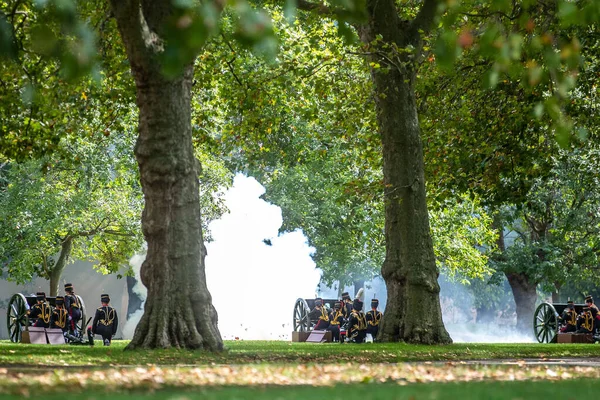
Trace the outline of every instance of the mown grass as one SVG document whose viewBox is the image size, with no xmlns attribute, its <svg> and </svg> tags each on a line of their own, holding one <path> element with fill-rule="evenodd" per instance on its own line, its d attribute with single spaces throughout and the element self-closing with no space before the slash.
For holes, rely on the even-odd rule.
<svg viewBox="0 0 600 400">
<path fill-rule="evenodd" d="M 85 346 L 58 346 L 22 344 L 0 341 L 0 366 L 17 366 L 28 367 L 51 366 L 81 366 L 98 367 L 110 365 L 114 366 L 157 365 L 191 365 L 289 363 L 389 363 L 417 361 L 443 361 L 503 359 L 581 357 L 600 357 L 600 345 L 583 344 L 456 344 L 441 346 L 432 346 L 401 344 L 322 344 L 296 343 L 277 341 L 230 341 L 225 343 L 227 350 L 220 353 L 174 349 L 147 351 L 140 350 L 123 351 L 128 341 L 114 341 L 111 347 L 97 346 L 92 348 Z"/>
<path fill-rule="evenodd" d="M 504 382 L 441 383 L 417 384 L 402 386 L 394 384 L 374 385 L 370 384 L 338 385 L 327 387 L 296 386 L 292 387 L 235 387 L 203 388 L 191 390 L 168 389 L 149 392 L 105 393 L 94 391 L 67 393 L 43 394 L 44 400 L 83 399 L 106 400 L 151 400 L 160 399 L 183 400 L 230 400 L 253 399 L 276 400 L 320 399 L 337 400 L 387 400 L 391 399 L 402 400 L 456 400 L 482 399 L 491 400 L 524 399 L 571 399 L 594 398 L 597 393 L 598 380 L 573 380 L 569 381 Z M 27 396 L 20 394 L 1 397 L 7 400 L 17 400 Z M 31 394 L 31 398 L 40 398 L 41 393 Z"/>
<path fill-rule="evenodd" d="M 572 399 L 593 395 L 600 382 L 600 369 L 587 366 L 575 367 L 514 364 L 502 365 L 465 364 L 460 360 L 585 358 L 600 358 L 600 346 L 588 344 L 456 344 L 445 346 L 431 346 L 400 344 L 320 344 L 260 341 L 244 341 L 226 342 L 227 350 L 219 353 L 173 349 L 124 351 L 127 341 L 115 341 L 111 347 L 29 345 L 0 341 L 0 395 L 1 399 L 36 398 L 43 394 L 44 399 L 128 399 L 225 399 L 380 399 L 506 399 L 557 398 Z"/>
</svg>

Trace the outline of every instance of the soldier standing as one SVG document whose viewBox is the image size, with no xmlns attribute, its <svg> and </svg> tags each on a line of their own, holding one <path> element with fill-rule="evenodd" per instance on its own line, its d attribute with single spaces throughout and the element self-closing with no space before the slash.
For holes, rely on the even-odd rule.
<svg viewBox="0 0 600 400">
<path fill-rule="evenodd" d="M 347 340 L 356 343 L 363 343 L 366 336 L 366 328 L 367 330 L 365 315 L 362 310 L 363 306 L 362 296 L 365 294 L 362 288 L 358 292 L 357 296 L 352 304 L 352 309 L 349 320 L 348 327 Z"/>
<path fill-rule="evenodd" d="M 350 297 L 348 292 L 342 292 L 342 297 L 344 317 L 347 321 L 349 319 L 352 309 L 352 301 Z"/>
<path fill-rule="evenodd" d="M 377 310 L 379 302 L 378 299 L 371 299 L 371 310 L 366 313 L 367 330 L 367 334 L 371 334 L 374 340 L 376 339 L 379 329 L 379 325 L 383 315 L 380 311 Z"/>
<path fill-rule="evenodd" d="M 65 301 L 64 297 L 58 295 L 55 299 L 55 303 L 56 307 L 52 312 L 50 320 L 50 328 L 58 328 L 62 330 L 64 335 L 68 331 L 69 327 L 68 322 L 68 316 L 69 316 L 67 311 L 64 307 Z"/>
<path fill-rule="evenodd" d="M 79 300 L 74 292 L 74 288 L 71 282 L 64 285 L 66 294 L 64 295 L 65 301 L 65 309 L 67 310 L 69 317 L 69 328 L 72 333 L 77 334 L 76 330 L 76 326 L 77 322 L 81 319 L 81 305 Z"/>
<path fill-rule="evenodd" d="M 101 294 L 101 306 L 96 311 L 91 330 L 92 334 L 102 335 L 104 346 L 110 346 L 112 338 L 116 333 L 118 325 L 118 318 L 116 310 L 109 306 L 110 298 L 108 294 Z"/>
<path fill-rule="evenodd" d="M 559 331 L 563 333 L 575 332 L 577 329 L 577 314 L 575 310 L 573 301 L 569 300 L 567 304 L 567 308 L 563 312 L 561 316 L 561 321 L 565 324 Z"/>
<path fill-rule="evenodd" d="M 37 303 L 33 305 L 29 311 L 29 317 L 31 320 L 35 320 L 33 326 L 38 327 L 48 328 L 49 326 L 52 310 L 51 305 L 47 302 L 46 297 L 44 292 L 37 292 L 36 295 Z"/>
</svg>

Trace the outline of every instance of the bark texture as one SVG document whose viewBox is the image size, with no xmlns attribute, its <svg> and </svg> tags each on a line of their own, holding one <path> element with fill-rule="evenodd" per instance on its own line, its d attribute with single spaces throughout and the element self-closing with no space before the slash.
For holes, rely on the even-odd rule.
<svg viewBox="0 0 600 400">
<path fill-rule="evenodd" d="M 386 256 L 381 272 L 387 286 L 387 303 L 378 339 L 385 342 L 396 341 L 433 344 L 452 342 L 443 324 L 439 297 L 438 270 L 436 265 L 427 211 L 422 147 L 415 95 L 416 59 L 422 46 L 420 33 L 428 29 L 432 22 L 437 4 L 437 0 L 426 0 L 414 21 L 401 21 L 396 4 L 393 0 L 367 0 L 369 19 L 368 24 L 359 28 L 360 38 L 367 47 L 373 61 L 382 66 L 371 70 L 375 89 L 379 133 L 382 141 L 385 202 L 385 222 Z M 406 52 L 402 50 L 412 47 L 413 51 Z"/>
<path fill-rule="evenodd" d="M 53 267 L 49 272 L 49 281 L 50 287 L 49 296 L 54 297 L 58 295 L 60 288 L 60 279 L 63 272 L 67 264 L 71 254 L 73 246 L 73 236 L 67 236 L 63 241 L 61 245 L 61 251 L 57 260 Z"/>
<path fill-rule="evenodd" d="M 163 76 L 158 56 L 162 51 L 161 30 L 172 11 L 172 1 L 133 1 L 113 0 L 111 3 L 126 50 L 136 84 L 139 113 L 139 134 L 135 150 L 145 202 L 142 218 L 142 229 L 148 245 L 147 256 L 141 268 L 141 280 L 148 290 L 143 316 L 137 327 L 133 338 L 127 348 L 156 348 L 177 347 L 218 351 L 224 348 L 217 324 L 217 314 L 206 284 L 204 259 L 206 254 L 202 236 L 198 177 L 201 166 L 193 154 L 191 120 L 191 107 L 192 65 L 187 65 L 179 76 L 168 80 Z"/>
<path fill-rule="evenodd" d="M 537 282 L 532 282 L 524 273 L 507 273 L 506 276 L 511 287 L 516 306 L 517 320 L 517 330 L 524 334 L 531 335 L 533 334 L 533 316 L 535 309 L 535 305 L 537 297 Z"/>
</svg>

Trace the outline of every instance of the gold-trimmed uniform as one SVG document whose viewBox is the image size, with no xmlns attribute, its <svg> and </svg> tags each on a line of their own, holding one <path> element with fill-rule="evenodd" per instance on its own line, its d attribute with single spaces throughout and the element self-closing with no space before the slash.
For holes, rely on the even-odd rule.
<svg viewBox="0 0 600 400">
<path fill-rule="evenodd" d="M 52 307 L 46 300 L 41 303 L 37 303 L 33 305 L 29 311 L 29 316 L 30 320 L 35 321 L 33 326 L 38 327 L 48 328 L 50 325 L 51 316 L 52 312 Z"/>
<path fill-rule="evenodd" d="M 50 328 L 58 328 L 65 332 L 69 329 L 68 318 L 68 311 L 64 308 L 55 308 L 51 315 L 50 324 Z"/>
<path fill-rule="evenodd" d="M 92 333 L 100 335 L 103 337 L 103 340 L 107 340 L 110 342 L 112 338 L 116 333 L 118 326 L 118 318 L 117 313 L 115 309 L 109 306 L 102 306 L 96 309 L 95 315 L 92 326 Z"/>
<path fill-rule="evenodd" d="M 365 339 L 366 335 L 367 325 L 365 315 L 362 311 L 358 311 L 353 308 L 349 319 L 347 336 L 348 340 L 352 341 L 356 343 L 363 343 Z"/>
<path fill-rule="evenodd" d="M 383 316 L 383 313 L 377 310 L 372 309 L 367 312 L 365 317 L 367 325 L 367 333 L 371 334 L 374 340 L 377 336 L 378 332 L 380 323 Z"/>
</svg>

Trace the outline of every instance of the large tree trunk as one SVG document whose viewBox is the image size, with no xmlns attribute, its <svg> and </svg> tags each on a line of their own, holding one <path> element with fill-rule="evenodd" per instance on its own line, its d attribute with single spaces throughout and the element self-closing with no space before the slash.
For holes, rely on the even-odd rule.
<svg viewBox="0 0 600 400">
<path fill-rule="evenodd" d="M 164 348 L 168 347 L 201 348 L 214 351 L 222 350 L 223 344 L 217 325 L 217 314 L 206 284 L 204 259 L 206 254 L 201 228 L 198 177 L 201 167 L 193 153 L 190 103 L 193 69 L 192 65 L 185 66 L 181 74 L 171 79 L 163 77 L 159 57 L 164 45 L 160 37 L 164 25 L 172 12 L 172 3 L 168 0 L 149 2 L 114 0 L 111 2 L 127 52 L 137 89 L 137 102 L 139 109 L 139 134 L 135 150 L 145 202 L 142 218 L 142 229 L 148 245 L 146 258 L 141 268 L 141 280 L 148 290 L 143 316 L 136 328 L 134 336 L 127 348 Z"/>
<path fill-rule="evenodd" d="M 60 288 L 60 279 L 65 268 L 67 264 L 71 254 L 73 245 L 73 239 L 71 236 L 67 236 L 61 245 L 61 252 L 56 262 L 53 267 L 49 272 L 49 281 L 50 287 L 49 296 L 54 297 L 58 295 Z"/>
<path fill-rule="evenodd" d="M 521 273 L 506 273 L 506 276 L 511 287 L 516 306 L 517 320 L 517 330 L 524 334 L 533 335 L 533 317 L 537 295 L 536 289 L 538 285 L 534 282 L 530 282 L 526 275 Z"/>
<path fill-rule="evenodd" d="M 416 75 L 414 57 L 420 51 L 421 41 L 419 30 L 424 27 L 400 21 L 394 0 L 368 0 L 369 23 L 359 30 L 361 39 L 369 48 L 373 62 L 379 64 L 382 68 L 372 68 L 379 130 L 382 143 L 385 202 L 385 224 L 386 256 L 381 272 L 387 287 L 387 302 L 378 339 L 382 341 L 403 341 L 417 343 L 447 343 L 452 342 L 443 324 L 439 296 L 438 271 L 435 260 L 427 211 L 422 147 L 414 87 Z M 434 18 L 422 12 L 433 14 L 435 10 L 435 1 L 428 1 L 417 18 Z M 414 55 L 393 50 L 395 46 L 402 49 L 409 45 L 416 49 Z M 375 42 L 379 35 L 383 40 Z"/>
</svg>

